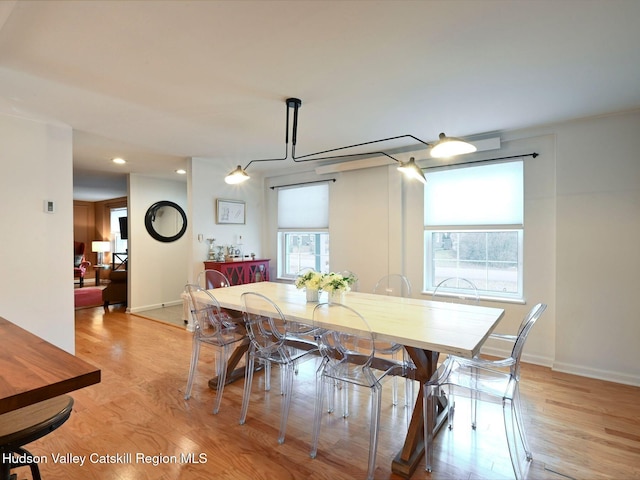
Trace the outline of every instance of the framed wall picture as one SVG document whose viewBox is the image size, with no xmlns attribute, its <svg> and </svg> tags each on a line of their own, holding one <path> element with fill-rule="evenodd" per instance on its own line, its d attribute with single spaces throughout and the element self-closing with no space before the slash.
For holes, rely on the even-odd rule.
<svg viewBox="0 0 640 480">
<path fill-rule="evenodd" d="M 216 224 L 245 224 L 246 220 L 246 215 L 245 202 L 238 200 L 216 199 Z"/>
</svg>

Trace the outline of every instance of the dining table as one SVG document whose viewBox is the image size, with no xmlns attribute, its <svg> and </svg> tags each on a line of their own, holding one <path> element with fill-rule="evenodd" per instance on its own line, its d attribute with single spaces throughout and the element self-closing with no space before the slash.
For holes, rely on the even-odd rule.
<svg viewBox="0 0 640 480">
<path fill-rule="evenodd" d="M 376 340 L 403 345 L 415 366 L 414 379 L 423 385 L 431 378 L 437 367 L 439 355 L 443 353 L 469 358 L 478 355 L 483 344 L 504 315 L 504 309 L 414 298 L 407 298 L 351 291 L 345 294 L 341 303 L 354 309 L 364 317 Z M 314 322 L 314 309 L 319 302 L 307 302 L 305 291 L 287 283 L 265 281 L 209 290 L 221 307 L 231 310 L 243 311 L 242 294 L 246 292 L 259 293 L 271 299 L 280 309 L 286 320 L 311 326 L 357 334 L 369 334 L 341 321 L 339 317 L 324 316 Z M 406 479 L 412 476 L 424 454 L 423 388 L 419 388 L 402 450 L 393 458 L 391 470 Z M 229 359 L 227 378 L 238 378 L 237 366 L 249 346 L 245 343 L 238 346 Z M 432 424 L 440 426 L 445 416 L 443 407 Z M 326 293 L 322 293 L 319 298 L 320 303 L 327 301 Z M 277 312 L 266 311 L 251 313 L 273 314 Z M 215 387 L 215 383 L 210 382 L 210 386 Z"/>
<path fill-rule="evenodd" d="M 0 316 L 0 337 L 4 345 L 0 352 L 0 415 L 101 382 L 101 372 L 98 368 L 24 329 Z"/>
</svg>

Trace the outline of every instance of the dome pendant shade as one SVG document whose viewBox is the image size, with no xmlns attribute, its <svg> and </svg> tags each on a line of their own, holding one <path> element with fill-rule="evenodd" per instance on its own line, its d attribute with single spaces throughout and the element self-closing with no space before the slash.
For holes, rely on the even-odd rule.
<svg viewBox="0 0 640 480">
<path fill-rule="evenodd" d="M 404 174 L 409 178 L 418 180 L 424 184 L 426 184 L 426 179 L 422 171 L 419 166 L 415 162 L 414 156 L 407 162 L 402 163 L 396 168 Z"/>
<path fill-rule="evenodd" d="M 225 178 L 225 182 L 228 184 L 239 184 L 249 180 L 250 176 L 242 169 L 239 164 L 236 169 L 229 173 Z"/>
<path fill-rule="evenodd" d="M 475 152 L 478 149 L 473 145 L 458 138 L 452 137 L 447 137 L 444 133 L 440 133 L 439 137 L 440 139 L 432 148 L 430 153 L 432 158 L 446 158 L 458 155 Z"/>
</svg>

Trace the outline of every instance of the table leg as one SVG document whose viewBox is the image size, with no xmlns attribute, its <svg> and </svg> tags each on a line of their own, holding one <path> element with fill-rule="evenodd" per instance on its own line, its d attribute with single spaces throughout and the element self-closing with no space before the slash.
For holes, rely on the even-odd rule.
<svg viewBox="0 0 640 480">
<path fill-rule="evenodd" d="M 247 351 L 250 343 L 249 338 L 245 336 L 245 339 L 237 346 L 228 359 L 226 380 L 225 385 L 226 385 L 244 377 L 245 367 L 236 368 L 238 363 L 243 357 Z M 208 383 L 209 387 L 213 389 L 217 389 L 218 378 L 217 376 L 210 379 Z"/>
<path fill-rule="evenodd" d="M 420 386 L 408 430 L 402 450 L 397 454 L 392 463 L 392 472 L 405 478 L 411 478 L 424 454 L 424 443 L 423 386 L 431 377 L 437 367 L 439 353 L 412 347 L 405 347 L 416 367 L 415 379 L 419 382 Z M 438 431 L 446 419 L 446 403 L 440 403 L 438 409 L 438 417 L 435 422 L 434 431 Z"/>
</svg>

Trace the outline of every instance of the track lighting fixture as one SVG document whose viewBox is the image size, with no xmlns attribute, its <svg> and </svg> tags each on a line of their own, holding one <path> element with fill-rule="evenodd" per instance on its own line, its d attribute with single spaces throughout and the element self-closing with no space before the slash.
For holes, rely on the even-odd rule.
<svg viewBox="0 0 640 480">
<path fill-rule="evenodd" d="M 363 153 L 336 155 L 334 153 L 342 150 L 370 145 L 376 143 L 404 138 L 410 138 L 432 149 L 431 156 L 435 158 L 443 158 L 476 151 L 476 146 L 454 137 L 447 137 L 444 133 L 440 133 L 440 140 L 434 144 L 430 144 L 412 135 L 408 134 L 340 147 L 299 156 L 295 154 L 297 140 L 298 112 L 302 102 L 299 98 L 287 98 L 286 103 L 286 120 L 285 153 L 284 158 L 279 158 L 252 160 L 243 168 L 239 165 L 225 177 L 225 182 L 229 184 L 239 184 L 250 178 L 246 171 L 249 166 L 255 162 L 287 160 L 289 153 L 289 132 L 290 110 L 293 110 L 291 159 L 295 162 L 332 159 L 361 156 L 383 155 L 393 160 L 399 164 L 398 169 L 410 177 L 426 183 L 424 175 L 413 157 L 407 162 L 403 162 L 383 151 L 374 151 Z"/>
</svg>

